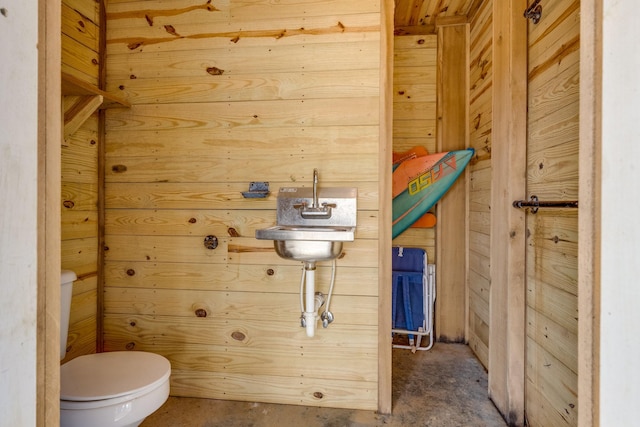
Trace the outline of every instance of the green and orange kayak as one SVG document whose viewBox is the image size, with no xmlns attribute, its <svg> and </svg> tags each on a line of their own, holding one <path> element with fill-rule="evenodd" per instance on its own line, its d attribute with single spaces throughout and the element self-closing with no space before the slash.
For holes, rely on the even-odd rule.
<svg viewBox="0 0 640 427">
<path fill-rule="evenodd" d="M 448 190 L 466 167 L 474 154 L 474 149 L 468 149 L 425 155 L 405 160 L 395 167 L 393 174 L 393 209 L 392 235 L 394 239 L 417 221 L 433 207 Z"/>
</svg>

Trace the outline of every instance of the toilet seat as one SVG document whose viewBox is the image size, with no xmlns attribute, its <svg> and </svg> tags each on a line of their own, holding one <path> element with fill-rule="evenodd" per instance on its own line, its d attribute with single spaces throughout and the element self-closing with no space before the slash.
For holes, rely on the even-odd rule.
<svg viewBox="0 0 640 427">
<path fill-rule="evenodd" d="M 77 357 L 61 366 L 61 385 L 60 399 L 61 409 L 94 408 L 134 399 L 150 392 L 168 382 L 171 371 L 171 365 L 167 359 L 154 353 L 135 351 L 121 351 L 92 354 Z"/>
</svg>

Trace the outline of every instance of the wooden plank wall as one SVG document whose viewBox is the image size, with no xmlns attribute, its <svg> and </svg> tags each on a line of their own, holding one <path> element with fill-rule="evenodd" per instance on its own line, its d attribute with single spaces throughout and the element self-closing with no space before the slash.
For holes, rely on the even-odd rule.
<svg viewBox="0 0 640 427">
<path fill-rule="evenodd" d="M 94 353 L 96 349 L 98 258 L 98 194 L 100 190 L 98 180 L 98 152 L 100 143 L 98 115 L 94 114 L 73 134 L 63 141 L 61 162 L 62 174 L 61 216 L 62 268 L 75 271 L 79 279 L 74 285 L 66 361 L 83 354 Z M 99 75 L 99 47 L 100 3 L 95 1 L 77 0 L 62 0 L 62 71 L 93 85 L 98 85 Z M 72 106 L 76 97 L 63 95 L 63 111 Z"/>
<path fill-rule="evenodd" d="M 165 355 L 172 362 L 172 395 L 322 406 L 376 409 L 378 396 L 378 209 L 380 66 L 380 3 L 376 1 L 225 1 L 161 0 L 133 1 L 113 0 L 108 2 L 107 91 L 119 93 L 133 104 L 131 109 L 107 111 L 106 129 L 105 256 L 105 350 L 147 350 Z M 355 242 L 345 244 L 338 266 L 331 308 L 336 320 L 328 329 L 319 328 L 313 339 L 300 327 L 299 288 L 301 264 L 278 258 L 269 242 L 254 239 L 255 230 L 275 224 L 276 194 L 280 186 L 311 186 L 313 168 L 319 168 L 321 186 L 358 187 L 358 224 Z M 267 199 L 243 199 L 251 181 L 268 181 L 272 192 Z M 330 275 L 329 263 L 318 263 L 317 289 L 327 294 Z M 205 249 L 203 239 L 210 234 L 218 238 L 217 249 Z"/>
<path fill-rule="evenodd" d="M 578 214 L 576 210 L 540 210 L 537 215 L 527 215 L 528 240 L 527 259 L 527 328 L 526 403 L 529 426 L 577 426 L 578 399 L 577 392 L 577 331 L 578 325 L 577 286 Z M 565 0 L 544 5 L 543 19 L 536 25 L 529 23 L 528 177 L 528 196 L 537 195 L 540 200 L 578 200 L 579 72 L 579 0 Z"/>
<path fill-rule="evenodd" d="M 469 243 L 468 256 L 469 260 L 468 283 L 468 338 L 469 346 L 484 366 L 488 368 L 489 336 L 489 296 L 491 283 L 490 270 L 491 194 L 492 162 L 491 163 L 493 74 L 492 65 L 493 56 L 492 17 L 492 0 L 487 0 L 482 2 L 474 16 L 470 17 L 469 102 L 469 142 L 471 147 L 475 149 L 476 157 L 469 167 Z"/>
<path fill-rule="evenodd" d="M 436 153 L 436 81 L 437 59 L 437 38 L 435 34 L 425 35 L 395 36 L 394 41 L 393 110 L 393 151 L 400 153 L 405 152 L 416 146 L 425 147 L 429 153 Z M 418 247 L 427 250 L 428 263 L 435 263 L 435 228 L 415 228 L 411 227 L 393 240 L 393 246 Z"/>
</svg>

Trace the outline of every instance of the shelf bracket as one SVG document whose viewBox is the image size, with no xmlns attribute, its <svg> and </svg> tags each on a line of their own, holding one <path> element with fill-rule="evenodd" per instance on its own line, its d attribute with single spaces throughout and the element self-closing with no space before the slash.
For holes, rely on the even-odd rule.
<svg viewBox="0 0 640 427">
<path fill-rule="evenodd" d="M 62 72 L 61 79 L 61 93 L 65 98 L 69 96 L 69 107 L 65 101 L 64 112 L 63 135 L 65 140 L 78 130 L 85 120 L 89 118 L 93 113 L 99 109 L 114 108 L 130 108 L 131 104 L 126 100 L 102 90 L 93 85 L 82 80 L 68 73 Z"/>
<path fill-rule="evenodd" d="M 103 95 L 90 95 L 88 96 L 79 96 L 75 102 L 64 112 L 64 130 L 63 135 L 65 140 L 75 133 L 82 125 L 103 103 Z"/>
</svg>

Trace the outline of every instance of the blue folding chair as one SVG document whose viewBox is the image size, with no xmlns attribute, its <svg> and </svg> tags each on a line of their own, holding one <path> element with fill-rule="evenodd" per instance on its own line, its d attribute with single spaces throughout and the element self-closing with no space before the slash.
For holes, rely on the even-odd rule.
<svg viewBox="0 0 640 427">
<path fill-rule="evenodd" d="M 429 350 L 433 345 L 433 313 L 435 297 L 435 265 L 427 265 L 427 256 L 425 250 L 417 248 L 392 247 L 392 333 L 408 335 L 409 345 L 393 344 L 393 348 L 405 348 L 410 349 L 414 352 L 418 350 Z M 428 346 L 421 346 L 421 338 L 427 335 L 430 339 Z"/>
</svg>

